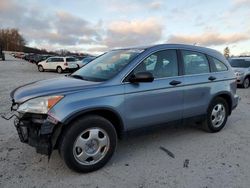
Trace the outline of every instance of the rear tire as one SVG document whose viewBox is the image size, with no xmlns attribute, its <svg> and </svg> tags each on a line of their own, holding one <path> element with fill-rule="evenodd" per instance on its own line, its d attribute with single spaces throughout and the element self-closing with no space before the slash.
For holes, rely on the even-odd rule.
<svg viewBox="0 0 250 188">
<path fill-rule="evenodd" d="M 243 82 L 242 86 L 244 87 L 242 88 L 248 88 L 250 83 L 250 81 L 248 77 L 246 77 Z"/>
<path fill-rule="evenodd" d="M 228 116 L 229 112 L 228 103 L 223 98 L 219 97 L 217 98 L 215 98 L 211 103 L 208 109 L 207 114 L 206 120 L 202 123 L 203 128 L 205 131 L 213 133 L 218 132 L 224 127 L 227 121 Z"/>
<path fill-rule="evenodd" d="M 38 67 L 38 71 L 40 72 L 44 72 L 44 68 L 40 65 Z"/>
<path fill-rule="evenodd" d="M 61 67 L 57 67 L 56 72 L 57 70 L 57 73 L 61 74 L 63 71 Z"/>
<path fill-rule="evenodd" d="M 68 129 L 64 132 L 61 144 L 59 145 L 60 154 L 69 168 L 75 171 L 85 173 L 97 170 L 101 168 L 109 161 L 113 154 L 115 150 L 117 143 L 117 136 L 116 131 L 114 127 L 111 122 L 104 118 L 99 116 L 94 115 L 90 115 L 79 119 L 72 123 Z"/>
</svg>

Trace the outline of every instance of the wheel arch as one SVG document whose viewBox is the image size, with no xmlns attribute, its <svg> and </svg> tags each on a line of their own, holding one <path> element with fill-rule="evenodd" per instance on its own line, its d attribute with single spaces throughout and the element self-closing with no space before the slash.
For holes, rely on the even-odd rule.
<svg viewBox="0 0 250 188">
<path fill-rule="evenodd" d="M 72 123 L 73 122 L 79 118 L 89 115 L 97 115 L 102 117 L 108 120 L 113 124 L 118 136 L 118 138 L 121 138 L 125 129 L 124 128 L 123 120 L 122 119 L 118 112 L 114 111 L 113 109 L 107 108 L 93 108 L 91 109 L 85 110 L 77 112 L 72 115 L 63 122 L 62 125 L 59 135 L 56 142 L 56 146 L 54 147 L 57 147 L 60 143 L 64 133 L 69 128 Z"/>
<path fill-rule="evenodd" d="M 229 108 L 229 115 L 231 115 L 232 109 L 232 98 L 230 93 L 228 92 L 222 92 L 220 93 L 219 93 L 214 96 L 213 97 L 210 101 L 209 105 L 210 105 L 212 101 L 216 99 L 216 98 L 220 98 L 219 97 L 224 99 L 227 103 Z M 208 109 L 209 107 L 208 105 Z"/>
<path fill-rule="evenodd" d="M 247 74 L 244 79 L 248 78 L 250 82 L 250 74 Z"/>
</svg>

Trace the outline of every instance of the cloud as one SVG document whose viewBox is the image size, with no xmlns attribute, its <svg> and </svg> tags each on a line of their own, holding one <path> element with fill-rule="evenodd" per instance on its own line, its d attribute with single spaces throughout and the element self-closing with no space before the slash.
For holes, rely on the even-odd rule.
<svg viewBox="0 0 250 188">
<path fill-rule="evenodd" d="M 153 1 L 147 0 L 138 1 L 128 0 L 119 1 L 115 0 L 111 0 L 107 1 L 103 1 L 110 5 L 107 8 L 108 10 L 112 12 L 125 13 L 129 13 L 143 11 L 148 11 L 157 10 L 161 9 L 163 5 L 162 1 L 158 0 Z"/>
<path fill-rule="evenodd" d="M 247 7 L 249 7 L 250 5 L 250 0 L 234 0 L 233 2 L 234 8 Z"/>
<path fill-rule="evenodd" d="M 81 36 L 79 37 L 85 36 L 89 36 L 91 37 L 95 35 L 98 35 L 93 26 L 87 21 L 79 17 L 73 15 L 67 12 L 63 11 L 60 11 L 56 13 L 55 18 L 55 22 L 53 23 L 55 28 L 60 33 L 64 35 L 68 35 Z"/>
<path fill-rule="evenodd" d="M 23 35 L 29 45 L 30 44 L 35 47 L 49 47 L 49 49 L 58 48 L 72 49 L 75 45 L 82 49 L 84 45 L 88 46 L 85 49 L 95 52 L 101 51 L 105 51 L 108 49 L 118 47 L 144 45 L 155 43 L 161 39 L 163 27 L 159 20 L 155 18 L 150 18 L 143 20 L 134 20 L 130 21 L 126 20 L 120 21 L 116 21 L 106 24 L 101 21 L 96 23 L 92 23 L 85 19 L 68 12 L 60 10 L 53 11 L 46 11 L 40 8 L 37 3 L 32 3 L 31 5 L 27 6 L 17 1 L 11 0 L 0 0 L 0 22 L 2 27 L 17 27 Z M 113 8 L 121 8 L 124 10 L 136 10 L 141 9 L 142 2 L 135 2 L 128 0 L 124 2 L 118 2 L 113 5 Z M 160 1 L 147 2 L 146 8 L 156 9 L 160 8 L 161 4 Z"/>
<path fill-rule="evenodd" d="M 86 43 L 95 43 L 101 39 L 101 37 L 98 30 L 100 29 L 98 23 L 95 25 L 82 18 L 69 13 L 64 11 L 49 11 L 47 12 L 36 4 L 32 3 L 33 5 L 25 6 L 17 1 L 11 0 L 0 0 L 0 19 L 1 27 L 5 28 L 8 27 L 14 27 L 19 29 L 28 43 L 38 44 L 38 48 L 40 44 L 47 45 L 49 44 L 54 45 L 61 45 L 68 46 L 81 44 Z"/>
<path fill-rule="evenodd" d="M 170 35 L 167 42 L 174 43 L 183 43 L 192 44 L 196 43 L 200 45 L 208 46 L 212 46 L 235 43 L 243 41 L 248 40 L 250 39 L 250 36 L 246 34 L 241 33 L 231 34 L 222 34 L 210 32 L 209 32 L 198 35 Z"/>
<path fill-rule="evenodd" d="M 112 22 L 108 27 L 106 36 L 104 39 L 104 44 L 109 47 L 117 47 L 132 46 L 145 45 L 155 43 L 161 39 L 163 27 L 156 18 L 150 18 L 145 20 L 124 21 L 120 21 Z"/>
<path fill-rule="evenodd" d="M 154 1 L 149 4 L 149 8 L 156 10 L 160 9 L 162 6 L 162 2 L 158 1 Z"/>
</svg>

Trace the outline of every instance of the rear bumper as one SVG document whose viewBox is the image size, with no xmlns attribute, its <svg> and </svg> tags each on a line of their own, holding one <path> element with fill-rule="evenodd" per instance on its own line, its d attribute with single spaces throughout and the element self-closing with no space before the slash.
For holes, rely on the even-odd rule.
<svg viewBox="0 0 250 188">
<path fill-rule="evenodd" d="M 238 95 L 236 94 L 235 94 L 232 101 L 232 110 L 234 110 L 238 105 L 240 99 Z"/>
<path fill-rule="evenodd" d="M 58 136 L 58 131 L 61 126 L 59 126 L 61 125 L 49 116 L 45 115 L 33 114 L 18 114 L 14 122 L 20 141 L 29 145 L 35 148 L 37 153 L 48 155 L 50 155 L 56 143 Z"/>
</svg>

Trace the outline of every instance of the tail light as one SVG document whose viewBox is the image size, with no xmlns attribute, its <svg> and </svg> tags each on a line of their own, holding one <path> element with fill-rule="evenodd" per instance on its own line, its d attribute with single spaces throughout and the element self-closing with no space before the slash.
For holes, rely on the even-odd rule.
<svg viewBox="0 0 250 188">
<path fill-rule="evenodd" d="M 64 63 L 65 66 L 69 66 L 68 65 L 67 61 L 66 63 Z"/>
</svg>

